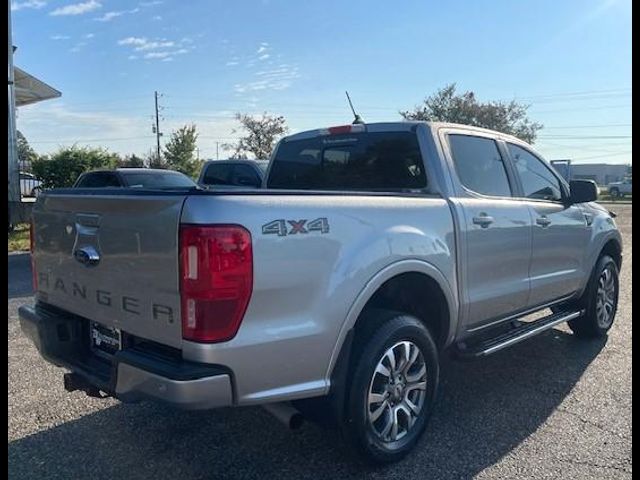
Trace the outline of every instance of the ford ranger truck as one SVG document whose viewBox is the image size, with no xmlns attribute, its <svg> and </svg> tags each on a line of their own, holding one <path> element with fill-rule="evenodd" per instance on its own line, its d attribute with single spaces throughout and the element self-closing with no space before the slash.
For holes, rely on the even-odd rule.
<svg viewBox="0 0 640 480">
<path fill-rule="evenodd" d="M 262 405 L 293 426 L 293 412 L 323 416 L 341 429 L 349 443 L 368 460 L 381 463 L 398 460 L 415 446 L 426 427 L 439 387 L 439 360 L 445 351 L 467 359 L 489 355 L 566 322 L 577 337 L 605 336 L 616 315 L 622 240 L 611 214 L 595 202 L 597 187 L 589 180 L 564 181 L 528 144 L 506 134 L 462 125 L 418 122 L 396 122 L 347 125 L 298 133 L 281 139 L 272 155 L 262 189 L 243 190 L 61 189 L 41 193 L 33 210 L 32 252 L 36 304 L 19 308 L 21 327 L 47 361 L 69 370 L 64 376 L 66 389 L 116 397 L 124 402 L 154 399 L 188 409 Z"/>
</svg>

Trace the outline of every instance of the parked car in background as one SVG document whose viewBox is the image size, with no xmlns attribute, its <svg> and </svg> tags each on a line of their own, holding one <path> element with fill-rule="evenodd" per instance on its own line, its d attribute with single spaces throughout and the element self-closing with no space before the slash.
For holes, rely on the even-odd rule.
<svg viewBox="0 0 640 480">
<path fill-rule="evenodd" d="M 38 194 L 41 189 L 41 183 L 33 174 L 25 172 L 20 172 L 19 176 L 20 180 L 20 186 L 21 196 L 34 197 Z"/>
<path fill-rule="evenodd" d="M 198 184 L 206 188 L 261 188 L 263 179 L 268 165 L 268 160 L 247 160 L 214 160 L 205 162 L 201 172 Z"/>
<path fill-rule="evenodd" d="M 97 188 L 118 187 L 141 188 L 164 189 L 188 187 L 197 187 L 197 184 L 190 178 L 182 173 L 170 170 L 160 169 L 138 168 L 121 168 L 113 170 L 98 170 L 85 173 L 81 175 L 76 181 L 73 188 Z"/>
<path fill-rule="evenodd" d="M 632 195 L 632 178 L 627 178 L 622 181 L 610 183 L 608 186 L 609 195 L 614 198 L 621 198 L 625 195 Z"/>
</svg>

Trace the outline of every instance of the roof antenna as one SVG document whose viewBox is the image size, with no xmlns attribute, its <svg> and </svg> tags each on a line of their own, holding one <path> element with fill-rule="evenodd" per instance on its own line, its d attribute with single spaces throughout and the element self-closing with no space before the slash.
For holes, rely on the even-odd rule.
<svg viewBox="0 0 640 480">
<path fill-rule="evenodd" d="M 356 113 L 349 95 L 347 91 L 345 91 L 350 107 L 354 116 L 354 120 L 351 124 L 363 124 L 365 123 L 360 116 Z"/>
</svg>

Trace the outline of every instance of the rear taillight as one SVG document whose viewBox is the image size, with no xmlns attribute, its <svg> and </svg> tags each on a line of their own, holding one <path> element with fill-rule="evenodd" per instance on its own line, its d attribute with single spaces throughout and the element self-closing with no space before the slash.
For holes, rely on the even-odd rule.
<svg viewBox="0 0 640 480">
<path fill-rule="evenodd" d="M 202 342 L 219 342 L 229 340 L 235 336 L 242 320 L 251 296 L 253 284 L 253 263 L 251 237 L 250 232 L 241 226 L 229 225 L 202 226 L 196 225 L 182 225 L 180 231 L 180 265 L 181 287 L 182 329 L 184 339 Z"/>
<path fill-rule="evenodd" d="M 32 220 L 30 223 L 29 235 L 30 233 L 30 255 L 31 261 L 32 279 L 32 283 L 34 292 L 36 292 L 38 287 L 37 282 L 37 278 L 36 267 L 34 257 L 35 235 L 35 228 Z"/>
</svg>

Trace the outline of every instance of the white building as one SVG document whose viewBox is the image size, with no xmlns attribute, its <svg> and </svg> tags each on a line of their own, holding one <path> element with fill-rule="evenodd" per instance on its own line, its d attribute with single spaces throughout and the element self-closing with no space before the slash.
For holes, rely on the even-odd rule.
<svg viewBox="0 0 640 480">
<path fill-rule="evenodd" d="M 571 175 L 573 179 L 587 179 L 594 180 L 598 185 L 605 186 L 613 182 L 617 182 L 622 180 L 629 175 L 630 166 L 623 164 L 611 164 L 601 163 L 581 164 L 571 163 Z"/>
</svg>

